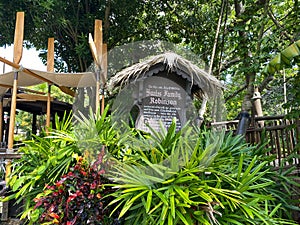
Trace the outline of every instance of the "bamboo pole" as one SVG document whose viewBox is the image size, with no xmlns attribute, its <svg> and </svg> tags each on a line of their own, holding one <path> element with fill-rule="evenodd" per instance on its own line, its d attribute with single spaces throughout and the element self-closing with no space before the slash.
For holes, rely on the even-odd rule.
<svg viewBox="0 0 300 225">
<path fill-rule="evenodd" d="M 49 38 L 48 40 L 48 44 L 47 61 L 47 71 L 50 72 L 54 72 L 54 38 Z M 52 84 L 48 83 L 47 104 L 46 121 L 46 134 L 50 133 L 49 132 L 50 123 L 51 115 L 51 85 Z"/>
</svg>

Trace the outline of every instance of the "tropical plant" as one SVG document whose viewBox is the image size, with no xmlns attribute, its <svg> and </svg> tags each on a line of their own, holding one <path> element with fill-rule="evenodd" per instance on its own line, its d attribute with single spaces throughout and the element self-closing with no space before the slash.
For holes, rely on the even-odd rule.
<svg viewBox="0 0 300 225">
<path fill-rule="evenodd" d="M 289 117 L 299 118 L 299 110 L 300 100 L 299 91 L 300 77 L 299 65 L 300 53 L 300 39 L 286 48 L 275 56 L 266 66 L 263 71 L 268 80 L 272 80 L 277 77 L 281 75 L 281 79 L 276 78 L 281 81 L 276 86 L 276 82 L 273 82 L 273 89 L 276 89 L 276 91 L 272 91 L 278 95 L 278 88 L 279 84 L 282 88 L 285 84 L 288 90 L 289 90 L 286 97 L 285 104 L 282 105 L 282 99 L 278 101 L 281 108 L 284 109 L 284 108 L 288 111 Z M 284 70 L 289 76 L 286 80 L 284 77 L 280 71 Z M 283 83 L 286 82 L 286 84 Z"/>
<path fill-rule="evenodd" d="M 69 172 L 53 185 L 47 186 L 45 192 L 40 194 L 35 200 L 36 204 L 34 208 L 36 209 L 38 215 L 40 215 L 38 219 L 34 224 L 62 224 L 69 225 L 94 224 L 109 225 L 113 224 L 115 219 L 108 217 L 110 209 L 107 206 L 110 199 L 105 196 L 112 192 L 112 189 L 104 186 L 108 181 L 104 176 L 105 172 L 104 168 L 99 170 L 99 166 L 103 163 L 102 161 L 105 151 L 99 154 L 98 160 L 93 165 L 89 165 L 82 157 L 78 157 L 78 162 L 74 167 L 70 168 Z"/>
<path fill-rule="evenodd" d="M 292 221 L 281 216 L 291 214 L 282 204 L 289 202 L 289 195 L 283 192 L 274 179 L 279 176 L 272 172 L 268 164 L 270 159 L 261 157 L 253 152 L 262 152 L 264 147 L 260 148 L 246 144 L 241 136 L 235 136 L 221 132 L 208 131 L 199 133 L 188 127 L 177 133 L 175 131 L 175 122 L 168 130 L 161 133 L 152 130 L 153 135 L 148 136 L 141 134 L 136 138 L 131 138 L 125 151 L 130 154 L 125 154 L 122 162 L 116 161 L 114 166 L 115 170 L 111 171 L 111 179 L 115 182 L 112 186 L 118 190 L 111 195 L 115 198 L 109 205 L 115 205 L 115 209 L 120 211 L 119 217 L 125 219 L 125 224 L 207 224 L 270 224 L 296 224 Z M 290 182 L 290 177 L 283 177 Z"/>
<path fill-rule="evenodd" d="M 122 146 L 122 141 L 126 141 L 126 133 L 121 141 L 120 136 L 111 123 L 111 117 L 107 115 L 109 105 L 105 110 L 101 116 L 98 111 L 95 115 L 90 109 L 90 114 L 86 115 L 80 114 L 76 116 L 66 116 L 60 120 L 56 117 L 55 129 L 49 129 L 48 135 L 34 136 L 34 139 L 25 142 L 25 146 L 19 149 L 22 155 L 21 159 L 14 161 L 14 170 L 11 176 L 8 184 L 13 192 L 3 200 L 16 199 L 18 203 L 24 200 L 25 204 L 21 219 L 26 219 L 31 223 L 37 220 L 40 216 L 39 211 L 34 209 L 35 204 L 34 199 L 38 196 L 43 193 L 45 188 L 53 185 L 57 182 L 75 166 L 77 156 L 84 156 L 85 160 L 91 165 L 97 162 L 99 154 L 106 148 L 111 155 L 117 155 L 119 150 Z"/>
<path fill-rule="evenodd" d="M 19 151 L 22 156 L 21 158 L 15 161 L 13 165 L 14 169 L 10 177 L 8 184 L 11 189 L 11 193 L 3 200 L 6 201 L 12 199 L 16 199 L 17 203 L 24 202 L 24 210 L 21 217 L 23 219 L 30 218 L 34 204 L 33 200 L 38 194 L 43 192 L 46 184 L 51 184 L 58 180 L 62 175 L 67 173 L 70 167 L 73 166 L 76 161 L 74 157 L 76 154 L 80 154 L 78 147 L 74 143 L 69 140 L 63 139 L 58 139 L 51 136 L 45 136 L 34 136 L 32 140 L 25 141 L 25 146 L 19 148 Z M 72 117 L 66 115 L 60 120 L 56 115 L 55 123 L 57 133 L 64 134 L 69 133 L 72 129 Z M 54 132 L 53 128 L 50 132 Z"/>
</svg>

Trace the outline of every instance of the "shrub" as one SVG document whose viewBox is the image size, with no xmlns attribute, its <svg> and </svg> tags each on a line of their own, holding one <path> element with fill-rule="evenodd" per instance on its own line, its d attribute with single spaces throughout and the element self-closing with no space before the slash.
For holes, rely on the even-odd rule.
<svg viewBox="0 0 300 225">
<path fill-rule="evenodd" d="M 115 209 L 120 211 L 119 217 L 125 217 L 125 224 L 202 224 L 207 225 L 212 224 L 235 225 L 262 224 L 268 225 L 285 224 L 297 224 L 289 219 L 290 211 L 285 207 L 289 200 L 289 195 L 282 191 L 283 186 L 276 183 L 277 174 L 268 165 L 269 161 L 261 155 L 255 154 L 264 151 L 256 146 L 250 146 L 243 141 L 243 137 L 221 132 L 195 132 L 190 128 L 186 127 L 179 133 L 175 133 L 175 124 L 173 124 L 168 131 L 158 133 L 154 131 L 152 136 L 141 135 L 137 138 L 131 138 L 126 149 L 130 149 L 130 152 L 122 162 L 116 161 L 115 171 L 112 171 L 111 176 L 115 183 L 113 186 L 119 190 L 112 194 L 115 198 L 110 204 L 115 205 Z M 291 181 L 289 177 L 285 177 L 286 184 Z M 281 217 L 286 214 L 286 218 Z"/>
<path fill-rule="evenodd" d="M 69 168 L 73 166 L 76 161 L 73 156 L 81 153 L 72 139 L 58 138 L 48 135 L 50 136 L 34 136 L 32 140 L 26 141 L 24 146 L 19 149 L 19 151 L 23 156 L 19 159 L 14 161 L 13 164 L 14 169 L 10 177 L 8 184 L 11 190 L 8 196 L 2 201 L 7 201 L 11 199 L 16 199 L 18 203 L 24 202 L 24 211 L 22 212 L 21 219 L 32 219 L 32 215 L 31 215 L 34 203 L 33 199 L 40 193 L 42 193 L 46 184 L 52 184 L 59 179 L 62 175 L 67 173 Z M 55 132 L 65 136 L 72 132 L 72 118 L 70 115 L 64 117 L 60 120 L 56 116 L 56 129 L 51 129 L 51 133 L 53 136 Z"/>
<path fill-rule="evenodd" d="M 83 160 L 83 158 L 79 157 L 77 164 L 71 168 L 69 172 L 53 185 L 47 186 L 45 192 L 35 199 L 36 205 L 35 204 L 36 213 L 40 215 L 37 224 L 57 224 L 66 225 L 97 224 L 101 225 L 108 224 L 113 224 L 113 218 L 108 218 L 109 212 L 107 206 L 111 198 L 105 198 L 108 194 L 112 192 L 112 189 L 103 185 L 109 181 L 102 176 L 105 172 L 104 168 L 99 170 L 99 166 L 89 166 L 87 162 Z M 102 160 L 102 155 L 99 159 Z M 98 161 L 98 164 L 103 163 Z"/>
</svg>

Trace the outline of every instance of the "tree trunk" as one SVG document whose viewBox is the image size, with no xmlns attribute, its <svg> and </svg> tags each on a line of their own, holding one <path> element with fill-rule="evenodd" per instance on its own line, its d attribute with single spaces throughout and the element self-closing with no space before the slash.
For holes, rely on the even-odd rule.
<svg viewBox="0 0 300 225">
<path fill-rule="evenodd" d="M 252 102 L 252 98 L 254 91 L 254 84 L 256 76 L 256 73 L 252 71 L 245 71 L 245 78 L 246 92 L 242 105 L 242 111 L 246 111 L 249 113 L 251 112 L 253 107 Z M 248 45 L 247 45 L 249 42 L 248 38 L 249 34 L 246 31 L 246 29 L 241 29 L 237 32 L 239 32 L 239 36 L 241 37 L 240 45 L 240 49 L 243 61 L 246 67 L 251 64 L 254 63 L 252 59 L 252 53 Z M 244 28 L 246 27 L 246 23 L 251 17 L 252 12 L 255 12 L 255 9 L 249 9 L 247 8 L 248 11 L 246 11 L 245 7 L 242 2 L 243 1 L 235 0 L 234 3 L 236 15 L 237 18 L 240 19 L 239 22 L 237 22 L 239 26 Z M 256 5 L 257 9 L 257 10 L 262 7 L 265 3 L 267 1 L 263 0 L 259 0 Z"/>
</svg>

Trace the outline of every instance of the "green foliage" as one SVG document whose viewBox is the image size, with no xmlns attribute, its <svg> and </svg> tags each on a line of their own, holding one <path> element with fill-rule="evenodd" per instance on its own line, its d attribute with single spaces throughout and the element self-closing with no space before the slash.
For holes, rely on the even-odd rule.
<svg viewBox="0 0 300 225">
<path fill-rule="evenodd" d="M 104 151 L 94 166 L 89 165 L 79 156 L 78 161 L 74 167 L 70 168 L 68 173 L 62 176 L 61 179 L 51 186 L 47 186 L 44 193 L 40 194 L 38 198 L 35 199 L 36 204 L 34 208 L 38 211 L 34 213 L 40 215 L 36 224 L 85 224 L 112 224 L 114 218 L 108 218 L 109 212 L 107 206 L 110 198 L 103 198 L 113 191 L 108 187 L 104 188 L 105 183 L 109 181 L 102 176 L 106 173 L 104 169 L 99 170 L 99 164 L 102 164 Z"/>
<path fill-rule="evenodd" d="M 282 99 L 278 98 L 276 103 L 285 109 L 288 113 L 290 118 L 299 118 L 300 114 L 299 112 L 300 102 L 300 97 L 299 93 L 300 81 L 299 61 L 300 57 L 300 39 L 286 48 L 274 57 L 267 65 L 264 69 L 263 73 L 272 76 L 279 76 L 278 75 L 286 76 L 286 72 L 289 75 L 285 81 L 281 79 L 281 83 L 276 85 L 276 82 L 273 88 L 276 89 L 280 88 L 283 89 L 284 83 L 282 82 L 286 82 L 287 96 L 286 95 L 287 102 L 281 105 Z M 284 70 L 282 74 L 281 70 Z M 278 90 L 277 93 L 278 95 Z"/>
<path fill-rule="evenodd" d="M 56 71 L 85 71 L 93 63 L 88 44 L 88 33 L 93 33 L 94 19 L 103 19 L 104 42 L 108 44 L 108 50 L 124 44 L 145 40 L 162 40 L 180 45 L 196 54 L 208 65 L 212 59 L 212 49 L 217 39 L 217 47 L 213 65 L 213 74 L 222 80 L 227 86 L 225 97 L 228 101 L 227 105 L 231 119 L 236 117 L 245 97 L 252 97 L 254 85 L 259 85 L 263 82 L 269 83 L 268 78 L 263 72 L 266 63 L 280 51 L 299 39 L 300 27 L 294 25 L 300 23 L 299 18 L 300 4 L 296 1 L 287 0 L 281 1 L 277 0 L 245 1 L 202 1 L 184 0 L 162 1 L 158 0 L 148 1 L 116 0 L 101 1 L 97 0 L 82 1 L 46 0 L 42 1 L 30 0 L 21 1 L 17 0 L 0 0 L 0 5 L 5 7 L 5 13 L 0 12 L 0 21 L 6 21 L 0 24 L 0 47 L 13 42 L 15 15 L 16 11 L 25 11 L 25 39 L 28 45 L 33 45 L 40 50 L 46 50 L 48 37 L 54 37 L 56 41 L 55 51 Z M 222 4 L 224 13 L 221 19 L 220 35 L 215 39 L 216 31 Z M 135 59 L 139 52 L 126 52 L 128 57 Z M 40 55 L 46 63 L 46 52 Z"/>
<path fill-rule="evenodd" d="M 17 199 L 17 202 L 25 201 L 24 211 L 21 217 L 25 219 L 31 215 L 34 202 L 33 199 L 44 190 L 46 184 L 52 184 L 59 179 L 63 174 L 67 173 L 69 169 L 75 162 L 74 156 L 80 153 L 76 145 L 72 141 L 52 136 L 48 136 L 42 137 L 38 136 L 34 136 L 32 140 L 24 141 L 25 145 L 18 150 L 22 155 L 21 159 L 14 161 L 14 169 L 8 183 L 12 191 L 10 195 L 3 200 L 5 201 L 11 199 Z M 72 128 L 72 116 L 65 116 L 60 122 L 57 116 L 56 119 L 56 130 L 51 130 L 51 132 L 68 133 Z"/>
<path fill-rule="evenodd" d="M 27 218 L 32 225 L 37 221 L 50 223 L 75 219 L 84 223 L 81 219 L 91 217 L 93 210 L 87 205 L 102 202 L 109 205 L 110 216 L 120 218 L 126 224 L 225 224 L 263 224 L 267 225 L 286 224 L 294 224 L 291 219 L 291 212 L 298 209 L 291 200 L 291 186 L 300 187 L 289 174 L 294 168 L 287 171 L 281 169 L 275 172 L 269 165 L 273 158 L 267 155 L 269 150 L 264 145 L 260 147 L 247 145 L 241 136 L 235 136 L 231 133 L 226 134 L 222 131 L 200 130 L 188 125 L 176 133 L 176 122 L 172 124 L 168 130 L 161 128 L 161 133 L 151 129 L 151 135 L 132 129 L 120 132 L 111 121 L 111 116 L 107 116 L 108 106 L 102 116 L 91 112 L 89 116 L 77 115 L 77 121 L 72 123 L 71 116 L 60 122 L 56 120 L 56 130 L 52 130 L 49 136 L 37 137 L 21 149 L 23 156 L 16 165 L 9 184 L 13 192 L 6 200 L 13 198 L 26 201 L 22 218 Z M 97 181 L 100 186 L 104 180 L 97 176 L 101 174 L 109 177 L 109 183 L 93 192 L 91 188 Z M 95 168 L 85 164 L 75 165 L 77 156 L 82 154 L 91 166 L 94 162 Z M 107 167 L 97 164 L 102 158 L 104 149 L 108 150 L 103 159 Z M 103 214 L 108 212 L 100 207 L 94 210 Z M 92 191 L 94 195 L 90 202 L 86 198 Z M 106 190 L 116 190 L 108 196 L 102 187 Z M 103 198 L 97 198 L 97 193 L 101 193 Z M 34 200 L 38 201 L 36 206 Z"/>
<path fill-rule="evenodd" d="M 196 132 L 191 128 L 186 127 L 179 133 L 175 133 L 175 124 L 173 123 L 169 130 L 159 133 L 152 130 L 153 136 L 141 135 L 129 141 L 126 150 L 129 154 L 124 155 L 124 161 L 117 160 L 110 177 L 114 182 L 113 187 L 117 188 L 116 192 L 112 194 L 115 198 L 110 204 L 115 206 L 115 210 L 120 210 L 119 218 L 125 218 L 125 224 L 193 224 L 197 223 L 204 224 L 295 224 L 290 220 L 284 219 L 283 215 L 290 215 L 289 211 L 285 208 L 290 196 L 282 191 L 282 183 L 277 184 L 276 180 L 280 175 L 290 183 L 293 183 L 290 179 L 271 171 L 268 165 L 270 159 L 262 156 L 263 147 L 258 149 L 243 142 L 242 137 L 230 134 L 226 135 L 222 132 Z"/>
<path fill-rule="evenodd" d="M 297 119 L 300 118 L 300 95 L 299 91 L 300 87 L 300 72 L 298 69 L 298 73 L 290 79 L 290 83 L 288 95 L 289 101 L 285 104 L 282 106 L 287 109 L 289 113 L 289 117 Z"/>
<path fill-rule="evenodd" d="M 24 142 L 26 145 L 19 150 L 22 155 L 21 159 L 14 161 L 14 170 L 11 176 L 8 184 L 12 190 L 9 196 L 4 199 L 4 201 L 15 199 L 19 202 L 25 200 L 25 208 L 21 216 L 22 219 L 26 219 L 31 223 L 37 221 L 40 215 L 40 211 L 34 210 L 34 199 L 42 194 L 47 186 L 52 186 L 61 179 L 63 175 L 67 174 L 75 164 L 78 156 L 83 155 L 90 165 L 96 162 L 104 146 L 109 150 L 112 149 L 111 155 L 120 148 L 121 144 L 119 137 L 111 124 L 111 120 L 107 113 L 109 108 L 107 107 L 104 113 L 100 117 L 99 113 L 94 115 L 91 110 L 87 118 L 83 115 L 77 117 L 77 123 L 71 115 L 60 119 L 56 116 L 55 125 L 55 129 L 50 129 L 49 135 L 35 136 L 32 140 Z"/>
</svg>

